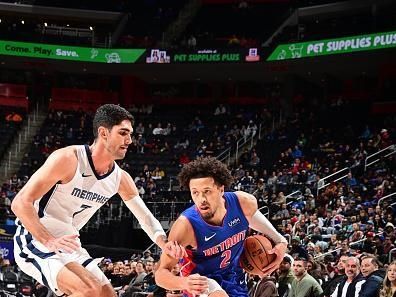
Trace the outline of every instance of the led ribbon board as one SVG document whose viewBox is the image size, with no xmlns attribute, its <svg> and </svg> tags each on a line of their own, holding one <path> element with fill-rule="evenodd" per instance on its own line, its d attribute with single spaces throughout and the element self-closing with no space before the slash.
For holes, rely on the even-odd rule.
<svg viewBox="0 0 396 297">
<path fill-rule="evenodd" d="M 273 61 L 302 58 L 329 55 L 350 53 L 362 51 L 377 50 L 388 48 L 396 47 L 396 31 L 388 32 L 356 36 L 322 40 L 298 43 L 282 44 L 275 49 L 267 59 L 267 61 Z"/>
<path fill-rule="evenodd" d="M 0 41 L 0 55 L 7 55 L 27 57 L 50 59 L 67 60 L 85 62 L 112 63 L 134 63 L 142 56 L 146 49 L 107 49 L 83 47 L 76 47 L 65 45 L 54 45 L 39 43 L 31 43 L 8 41 Z"/>
</svg>

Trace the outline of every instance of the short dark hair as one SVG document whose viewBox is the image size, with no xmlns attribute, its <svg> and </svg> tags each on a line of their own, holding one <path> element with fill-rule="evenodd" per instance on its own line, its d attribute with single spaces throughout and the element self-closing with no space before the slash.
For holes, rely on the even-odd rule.
<svg viewBox="0 0 396 297">
<path fill-rule="evenodd" d="M 298 261 L 302 261 L 303 262 L 303 266 L 306 267 L 307 267 L 307 264 L 308 260 L 304 257 L 296 257 L 294 260 L 294 262 Z"/>
<path fill-rule="evenodd" d="M 182 186 L 186 189 L 189 189 L 189 184 L 191 179 L 198 178 L 212 177 L 217 185 L 223 186 L 228 189 L 233 181 L 233 177 L 225 164 L 213 157 L 200 157 L 195 160 L 189 163 L 184 165 L 181 171 L 178 175 L 178 179 L 181 186 Z"/>
<path fill-rule="evenodd" d="M 383 266 L 381 262 L 377 259 L 377 257 L 371 254 L 367 254 L 369 255 L 365 255 L 360 259 L 361 263 L 364 259 L 368 259 L 372 260 L 370 262 L 374 265 L 378 267 L 382 267 Z"/>
<path fill-rule="evenodd" d="M 129 120 L 133 126 L 134 122 L 134 117 L 127 110 L 122 107 L 118 105 L 112 104 L 106 104 L 99 107 L 96 112 L 93 121 L 93 133 L 95 140 L 98 136 L 98 128 L 101 126 L 108 128 L 106 129 L 110 129 L 114 126 L 120 124 L 124 120 Z"/>
</svg>

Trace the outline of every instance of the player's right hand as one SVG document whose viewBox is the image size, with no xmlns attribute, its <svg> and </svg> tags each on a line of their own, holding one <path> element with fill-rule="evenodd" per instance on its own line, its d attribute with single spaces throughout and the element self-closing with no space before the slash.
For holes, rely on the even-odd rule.
<svg viewBox="0 0 396 297">
<path fill-rule="evenodd" d="M 78 235 L 65 235 L 61 237 L 48 240 L 44 245 L 51 251 L 57 253 L 61 252 L 72 253 L 76 250 L 80 248 L 80 243 L 76 240 L 78 237 Z"/>
<path fill-rule="evenodd" d="M 208 291 L 209 286 L 207 277 L 199 275 L 200 274 L 193 274 L 186 277 L 184 279 L 185 282 L 184 289 L 193 295 L 199 295 Z"/>
</svg>

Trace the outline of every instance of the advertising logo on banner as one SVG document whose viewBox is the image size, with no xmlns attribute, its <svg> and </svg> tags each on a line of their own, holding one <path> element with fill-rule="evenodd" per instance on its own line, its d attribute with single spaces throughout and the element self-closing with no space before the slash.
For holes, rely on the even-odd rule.
<svg viewBox="0 0 396 297">
<path fill-rule="evenodd" d="M 13 248 L 13 241 L 0 241 L 0 256 L 5 259 L 13 260 L 14 259 Z"/>
<path fill-rule="evenodd" d="M 109 49 L 97 48 L 79 47 L 63 45 L 56 45 L 37 43 L 32 43 L 9 41 L 0 41 L 0 55 L 7 55 L 40 58 L 66 60 L 90 62 L 111 63 L 134 63 L 143 55 L 146 50 L 144 49 Z"/>
<path fill-rule="evenodd" d="M 327 55 L 350 53 L 354 52 L 374 50 L 396 47 L 396 31 L 391 32 L 379 33 L 372 34 L 330 39 L 306 42 L 286 44 L 279 45 L 271 54 L 266 61 L 273 61 L 291 59 L 296 59 L 308 57 L 313 57 Z"/>
<path fill-rule="evenodd" d="M 249 51 L 248 56 L 245 57 L 245 60 L 248 62 L 256 62 L 260 61 L 260 56 L 258 54 L 258 49 L 256 48 L 250 48 Z"/>
<path fill-rule="evenodd" d="M 203 49 L 192 53 L 178 53 L 174 54 L 173 58 L 173 62 L 178 63 L 194 63 L 215 62 L 240 62 L 242 56 L 241 52 L 228 51 L 224 50 L 224 51 L 216 49 Z"/>
<path fill-rule="evenodd" d="M 166 63 L 170 63 L 170 57 L 167 53 L 166 51 L 158 49 L 152 49 L 150 52 L 150 57 L 149 55 L 146 59 L 146 63 L 161 63 L 159 64 Z"/>
</svg>

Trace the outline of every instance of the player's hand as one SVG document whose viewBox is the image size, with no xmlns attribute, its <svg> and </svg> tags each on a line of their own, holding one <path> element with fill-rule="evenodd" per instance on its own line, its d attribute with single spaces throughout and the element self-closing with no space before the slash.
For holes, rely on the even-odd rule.
<svg viewBox="0 0 396 297">
<path fill-rule="evenodd" d="M 276 257 L 273 262 L 268 265 L 263 271 L 263 274 L 260 276 L 264 276 L 269 275 L 278 268 L 284 257 L 287 249 L 287 243 L 284 243 L 282 242 L 275 245 L 275 246 L 272 250 L 268 251 L 268 254 L 274 254 L 277 256 Z"/>
<path fill-rule="evenodd" d="M 180 259 L 184 257 L 187 257 L 187 253 L 184 247 L 177 243 L 179 242 L 176 241 L 170 241 L 166 242 L 163 248 L 163 252 L 164 252 L 171 257 L 175 258 L 176 259 Z"/>
<path fill-rule="evenodd" d="M 208 291 L 209 287 L 208 278 L 204 276 L 202 276 L 198 274 L 192 274 L 187 277 L 183 278 L 183 279 L 185 283 L 183 287 L 185 287 L 183 289 L 187 291 L 194 296 L 195 295 L 199 295 Z"/>
<path fill-rule="evenodd" d="M 62 252 L 71 253 L 80 248 L 80 244 L 79 243 L 76 239 L 78 238 L 78 235 L 65 235 L 61 237 L 48 240 L 44 245 L 51 251 L 57 253 Z"/>
</svg>

